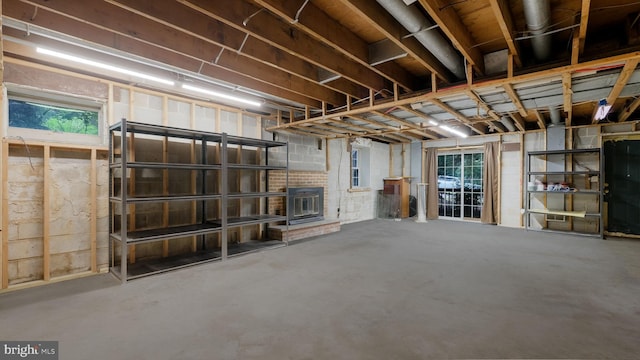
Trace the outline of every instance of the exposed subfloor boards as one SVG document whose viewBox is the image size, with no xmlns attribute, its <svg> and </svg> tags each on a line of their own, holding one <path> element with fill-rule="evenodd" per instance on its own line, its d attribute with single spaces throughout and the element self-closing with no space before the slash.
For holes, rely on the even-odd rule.
<svg viewBox="0 0 640 360">
<path fill-rule="evenodd" d="M 295 243 L 277 250 L 256 252 L 227 262 L 215 262 L 155 276 L 120 285 L 111 273 L 0 294 L 0 340 L 60 340 L 60 359 L 105 359 L 230 358 L 253 359 L 278 358 L 348 359 L 419 358 L 636 358 L 640 349 L 640 244 L 636 240 L 607 240 L 441 220 L 427 222 L 377 220 L 341 226 L 343 231 Z"/>
</svg>

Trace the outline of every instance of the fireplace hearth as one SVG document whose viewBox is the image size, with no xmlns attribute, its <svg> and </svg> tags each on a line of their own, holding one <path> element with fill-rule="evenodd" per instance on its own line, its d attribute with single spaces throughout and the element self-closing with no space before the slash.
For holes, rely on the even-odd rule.
<svg viewBox="0 0 640 360">
<path fill-rule="evenodd" d="M 289 197 L 287 211 L 289 224 L 292 225 L 316 221 L 320 221 L 324 219 L 323 213 L 324 205 L 324 187 L 290 187 L 288 190 Z"/>
</svg>

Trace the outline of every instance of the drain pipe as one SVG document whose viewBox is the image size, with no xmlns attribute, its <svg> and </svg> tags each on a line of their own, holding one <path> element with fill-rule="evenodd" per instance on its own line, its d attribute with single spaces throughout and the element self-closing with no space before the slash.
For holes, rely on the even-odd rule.
<svg viewBox="0 0 640 360">
<path fill-rule="evenodd" d="M 426 30 L 434 25 L 425 17 L 415 5 L 408 6 L 401 0 L 377 0 L 377 2 L 399 22 L 404 27 L 427 49 L 448 69 L 459 79 L 463 79 L 466 75 L 462 57 L 458 53 L 449 42 L 436 31 L 432 30 Z"/>
<path fill-rule="evenodd" d="M 550 35 L 544 35 L 549 26 L 551 13 L 549 0 L 523 0 L 524 11 L 526 23 L 529 31 L 532 35 L 531 41 L 534 52 L 535 58 L 540 61 L 545 61 L 551 56 L 551 40 Z"/>
</svg>

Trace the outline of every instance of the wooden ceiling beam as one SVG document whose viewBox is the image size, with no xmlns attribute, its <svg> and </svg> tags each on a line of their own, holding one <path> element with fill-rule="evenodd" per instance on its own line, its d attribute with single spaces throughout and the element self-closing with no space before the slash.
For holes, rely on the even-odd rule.
<svg viewBox="0 0 640 360">
<path fill-rule="evenodd" d="M 446 82 L 450 82 L 452 78 L 450 71 L 446 68 L 428 51 L 413 37 L 405 37 L 408 33 L 393 17 L 374 1 L 368 0 L 336 0 L 354 12 L 359 14 L 365 18 L 369 26 L 372 26 L 385 35 L 385 37 L 392 41 L 423 66 L 430 71 Z"/>
<path fill-rule="evenodd" d="M 541 112 L 536 109 L 532 110 L 536 117 L 537 121 L 537 123 L 540 129 L 546 129 L 546 122 L 544 117 L 541 113 Z"/>
<path fill-rule="evenodd" d="M 105 0 L 109 3 L 145 18 L 199 39 L 224 48 L 225 51 L 220 52 L 213 58 L 204 60 L 221 65 L 225 60 L 235 55 L 236 59 L 230 63 L 225 63 L 227 67 L 236 65 L 236 61 L 248 62 L 245 57 L 274 68 L 271 72 L 285 72 L 294 76 L 291 81 L 295 81 L 296 77 L 301 77 L 314 85 L 308 89 L 317 92 L 324 92 L 328 90 L 354 96 L 357 96 L 363 92 L 347 86 L 333 86 L 318 84 L 318 71 L 316 66 L 279 48 L 275 48 L 269 44 L 254 37 L 248 37 L 242 32 L 222 22 L 200 13 L 195 12 L 187 7 L 171 2 L 142 2 L 135 0 Z M 335 105 L 341 105 L 341 103 L 329 102 Z"/>
<path fill-rule="evenodd" d="M 627 120 L 636 110 L 640 105 L 640 97 L 639 97 L 637 98 L 636 98 L 629 104 L 623 109 L 618 117 L 618 122 L 623 122 Z"/>
<path fill-rule="evenodd" d="M 427 131 L 425 131 L 426 129 L 419 125 L 410 121 L 406 120 L 390 114 L 379 111 L 373 111 L 372 113 L 377 114 L 375 115 L 381 116 L 401 125 L 403 125 L 410 129 L 414 130 L 419 131 L 422 136 L 428 137 L 432 139 L 437 139 L 438 137 L 432 134 Z"/>
<path fill-rule="evenodd" d="M 447 96 L 452 96 L 461 94 L 465 89 L 477 90 L 490 89 L 498 87 L 503 87 L 507 93 L 511 92 L 513 97 L 517 100 L 516 106 L 520 106 L 519 112 L 524 111 L 523 117 L 527 117 L 527 111 L 523 106 L 515 92 L 512 84 L 517 84 L 525 82 L 549 79 L 556 76 L 561 76 L 565 72 L 577 72 L 598 67 L 618 64 L 633 59 L 640 59 L 640 52 L 634 52 L 625 54 L 613 56 L 581 63 L 574 65 L 568 65 L 557 68 L 522 74 L 512 77 L 486 81 L 481 83 L 475 83 L 470 85 L 466 84 L 449 88 L 442 88 L 435 92 L 423 93 L 404 98 L 396 102 L 388 102 L 376 104 L 372 106 L 360 108 L 352 108 L 342 111 L 332 113 L 331 116 L 352 116 L 376 110 L 382 110 L 387 109 L 393 106 L 401 106 L 421 102 L 428 102 L 432 100 Z M 303 121 L 312 122 L 322 120 L 322 116 L 305 120 Z M 287 124 L 283 124 L 279 127 L 285 127 L 290 126 Z"/>
<path fill-rule="evenodd" d="M 413 90 L 413 76 L 408 72 L 395 63 L 391 62 L 386 66 L 384 71 L 377 67 L 370 65 L 369 52 L 369 45 L 349 29 L 339 23 L 317 7 L 312 1 L 301 7 L 300 3 L 288 0 L 253 0 L 258 4 L 286 20 L 294 26 L 306 32 L 318 40 L 338 50 L 348 57 L 371 69 L 391 81 L 397 83 L 409 91 Z"/>
<path fill-rule="evenodd" d="M 581 4 L 580 21 L 580 25 L 577 36 L 574 35 L 572 46 L 571 63 L 573 64 L 577 64 L 579 60 L 579 56 L 583 54 L 587 32 L 590 9 L 591 0 L 582 0 Z"/>
<path fill-rule="evenodd" d="M 640 59 L 634 58 L 636 59 L 631 59 L 626 62 L 617 79 L 611 91 L 606 99 L 607 103 L 613 106 L 624 88 L 635 71 L 637 66 Z M 596 123 L 595 116 L 593 122 Z"/>
<path fill-rule="evenodd" d="M 481 108 L 492 118 L 497 121 L 501 121 L 501 117 L 487 104 L 472 90 L 468 89 L 470 90 L 465 90 L 465 94 L 476 103 Z"/>
<path fill-rule="evenodd" d="M 520 52 L 518 43 L 514 40 L 513 34 L 515 34 L 512 16 L 511 17 L 510 7 L 506 0 L 489 0 L 492 9 L 498 24 L 509 49 L 509 53 L 513 56 L 513 60 L 518 67 L 522 67 L 522 62 L 520 58 Z"/>
<path fill-rule="evenodd" d="M 513 121 L 515 126 L 517 127 L 519 131 L 524 132 L 526 131 L 524 120 L 520 115 L 519 113 L 510 113 L 509 116 Z"/>
<path fill-rule="evenodd" d="M 262 81 L 258 81 L 242 74 L 209 64 L 197 59 L 124 36 L 84 23 L 41 9 L 36 18 L 30 21 L 33 10 L 33 6 L 17 2 L 6 2 L 3 6 L 3 16 L 36 25 L 47 25 L 50 29 L 76 36 L 81 36 L 88 41 L 139 56 L 149 58 L 181 68 L 188 72 L 215 72 L 216 79 L 234 84 L 249 89 L 310 106 L 317 107 L 321 105 L 319 101 Z M 31 33 L 26 39 L 40 46 L 52 48 L 77 54 L 84 50 L 46 38 Z M 23 57 L 34 58 L 41 56 L 34 52 L 32 47 L 12 47 L 15 54 Z M 25 38 L 25 32 L 16 29 L 5 28 L 5 34 L 18 38 Z M 50 58 L 40 57 L 41 61 L 52 62 Z M 98 75 L 99 70 L 95 70 Z"/>
<path fill-rule="evenodd" d="M 510 99 L 514 104 L 519 113 L 522 117 L 526 117 L 527 115 L 527 111 L 515 91 L 512 85 L 508 83 L 504 84 L 503 85 L 503 89 L 504 88 L 507 94 Z"/>
<path fill-rule="evenodd" d="M 400 130 L 400 128 L 391 126 L 374 120 L 371 120 L 363 116 L 355 115 L 349 115 L 348 117 L 353 119 L 357 121 L 361 121 L 369 124 L 390 130 L 396 131 Z"/>
<path fill-rule="evenodd" d="M 478 48 L 473 46 L 475 43 L 470 34 L 467 28 L 462 22 L 456 12 L 454 7 L 450 5 L 448 1 L 438 0 L 419 0 L 420 4 L 426 9 L 429 14 L 453 44 L 456 49 L 458 49 L 479 74 L 484 74 L 484 59 L 483 55 Z"/>
<path fill-rule="evenodd" d="M 298 78 L 289 80 L 296 84 L 293 91 L 283 86 L 278 86 L 278 92 L 273 88 L 274 81 L 283 81 L 292 77 L 277 70 L 271 72 L 271 80 L 262 79 L 263 74 L 258 74 L 254 69 L 262 67 L 253 60 L 245 57 L 235 62 L 228 68 L 212 63 L 222 48 L 183 33 L 178 33 L 164 25 L 126 11 L 107 3 L 101 2 L 94 4 L 89 12 L 83 8 L 81 0 L 70 0 L 62 2 L 44 1 L 45 7 L 40 6 L 40 1 L 29 1 L 30 5 L 18 2 L 9 2 L 3 6 L 5 15 L 27 23 L 41 26 L 105 46 L 125 51 L 146 58 L 164 62 L 193 73 L 214 72 L 217 79 L 312 106 L 316 106 L 322 101 L 316 98 L 312 101 L 306 95 L 306 85 L 311 85 L 314 89 L 311 93 L 331 98 L 335 101 L 342 101 L 342 95 L 335 96 L 338 92 L 322 90 L 310 81 L 302 81 Z M 168 48 L 166 36 L 176 39 L 176 45 Z M 33 6 L 41 7 L 37 16 L 32 18 Z M 185 57 L 197 60 L 197 66 L 185 64 L 191 64 Z M 103 19 L 105 13 L 111 14 L 110 19 Z M 37 39 L 32 34 L 29 39 Z M 172 51 L 177 55 L 168 55 Z"/>
<path fill-rule="evenodd" d="M 177 0 L 178 2 L 210 17 L 219 20 L 236 29 L 245 32 L 274 46 L 297 56 L 317 66 L 325 68 L 352 81 L 370 89 L 381 90 L 386 86 L 384 78 L 372 70 L 348 58 L 341 53 L 327 46 L 301 31 L 291 28 L 289 24 L 277 18 L 269 12 L 261 11 L 261 8 L 244 1 Z"/>
<path fill-rule="evenodd" d="M 570 72 L 566 72 L 562 74 L 563 98 L 563 109 L 567 115 L 566 126 L 571 126 L 572 121 L 573 109 L 572 97 L 573 93 L 572 88 L 572 76 Z"/>
<path fill-rule="evenodd" d="M 483 135 L 487 133 L 481 129 L 469 119 L 445 103 L 438 99 L 430 99 L 429 101 L 455 117 L 458 120 L 470 128 L 470 129 L 478 134 Z"/>
</svg>

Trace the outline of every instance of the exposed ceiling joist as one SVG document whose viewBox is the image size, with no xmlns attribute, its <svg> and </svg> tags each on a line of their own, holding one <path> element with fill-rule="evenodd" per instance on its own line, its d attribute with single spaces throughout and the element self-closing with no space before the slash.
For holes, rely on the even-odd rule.
<svg viewBox="0 0 640 360">
<path fill-rule="evenodd" d="M 527 111 L 515 91 L 512 85 L 508 83 L 507 83 L 503 85 L 503 86 L 508 96 L 512 102 L 513 102 L 521 116 L 526 117 L 527 115 Z"/>
<path fill-rule="evenodd" d="M 482 135 L 486 134 L 486 131 L 482 130 L 477 124 L 475 124 L 470 120 L 456 110 L 451 107 L 440 100 L 436 99 L 430 99 L 429 102 L 430 102 L 452 115 L 458 120 L 475 132 Z"/>
<path fill-rule="evenodd" d="M 507 44 L 510 53 L 513 57 L 513 60 L 518 67 L 522 67 L 522 62 L 520 58 L 520 53 L 519 46 L 515 40 L 513 35 L 515 32 L 513 22 L 511 15 L 510 7 L 506 0 L 489 0 L 490 3 L 498 24 Z"/>
<path fill-rule="evenodd" d="M 371 65 L 371 60 L 369 54 L 369 45 L 350 30 L 337 22 L 317 7 L 311 1 L 302 7 L 298 2 L 283 0 L 255 0 L 256 3 L 288 21 L 294 26 L 303 30 L 320 41 L 327 44 L 353 60 L 358 62 L 390 80 L 399 84 L 408 90 L 412 90 L 414 81 L 410 73 L 396 64 L 385 68 L 385 72 Z"/>
<path fill-rule="evenodd" d="M 370 26 L 374 27 L 401 48 L 422 65 L 440 78 L 446 81 L 450 80 L 449 71 L 413 37 L 403 37 L 408 34 L 405 29 L 378 5 L 375 1 L 369 0 L 337 0 L 343 5 L 347 7 L 351 10 L 363 16 Z"/>
<path fill-rule="evenodd" d="M 255 15 L 261 8 L 242 1 L 223 2 L 203 0 L 177 0 L 178 2 L 206 15 L 223 22 L 239 30 L 281 49 L 295 54 L 306 61 L 337 73 L 354 82 L 366 87 L 377 91 L 385 88 L 385 82 L 384 78 L 372 70 L 348 58 L 338 51 L 327 46 L 301 31 L 293 31 L 285 22 L 281 21 L 268 12 L 263 12 Z"/>
<path fill-rule="evenodd" d="M 518 130 L 522 132 L 526 131 L 525 123 L 523 118 L 521 117 L 519 113 L 510 113 L 509 116 L 513 121 Z"/>
<path fill-rule="evenodd" d="M 479 74 L 484 74 L 484 59 L 480 51 L 475 47 L 473 47 L 474 42 L 469 32 L 460 20 L 454 8 L 449 3 L 442 0 L 418 0 L 454 45 L 463 55 L 467 60 L 476 70 Z"/>
<path fill-rule="evenodd" d="M 591 0 L 582 0 L 581 6 L 580 19 L 579 18 L 580 24 L 577 37 L 574 35 L 572 47 L 571 63 L 574 64 L 578 63 L 579 56 L 583 54 L 584 50 L 589 18 Z"/>
<path fill-rule="evenodd" d="M 533 110 L 532 110 L 535 115 L 539 129 L 545 129 L 546 127 L 546 121 L 544 117 L 541 112 L 535 109 Z"/>
<path fill-rule="evenodd" d="M 637 97 L 629 104 L 623 109 L 618 117 L 618 122 L 623 122 L 627 120 L 640 106 L 640 97 Z"/>
</svg>

